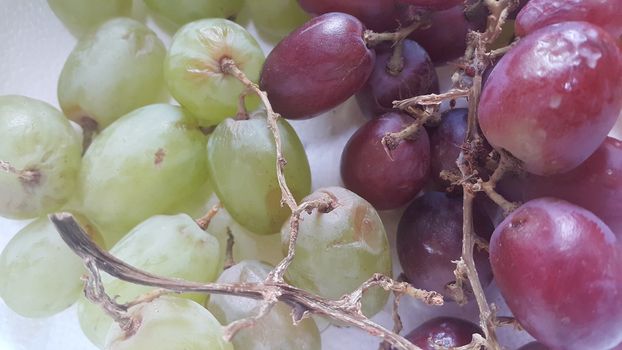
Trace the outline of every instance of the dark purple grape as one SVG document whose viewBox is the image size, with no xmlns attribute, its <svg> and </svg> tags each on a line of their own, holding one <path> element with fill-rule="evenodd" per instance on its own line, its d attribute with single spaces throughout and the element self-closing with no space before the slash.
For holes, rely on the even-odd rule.
<svg viewBox="0 0 622 350">
<path fill-rule="evenodd" d="M 393 31 L 399 26 L 400 8 L 393 0 L 298 0 L 302 8 L 306 11 L 312 14 L 319 15 L 332 12 L 339 12 L 346 13 L 358 18 L 367 28 L 377 32 Z"/>
<path fill-rule="evenodd" d="M 531 336 L 540 342 L 554 349 L 576 350 L 595 349 L 609 349 L 622 342 L 622 275 L 619 270 L 622 265 L 621 246 L 613 233 L 602 221 L 589 211 L 564 201 L 551 198 L 543 198 L 527 202 L 511 214 L 495 229 L 490 244 L 490 259 L 497 285 L 514 316 Z"/>
<path fill-rule="evenodd" d="M 463 0 L 397 0 L 401 3 L 413 5 L 419 7 L 425 8 L 436 11 L 448 9 L 455 6 L 460 5 L 465 1 Z"/>
<path fill-rule="evenodd" d="M 522 9 L 529 1 L 530 0 L 519 0 L 517 7 L 516 7 L 509 13 L 508 18 L 509 19 L 516 19 L 516 18 L 518 14 Z"/>
<path fill-rule="evenodd" d="M 435 12 L 431 14 L 431 25 L 429 28 L 415 31 L 409 38 L 416 41 L 426 50 L 434 64 L 440 65 L 463 56 L 467 46 L 466 37 L 469 30 L 473 30 L 480 31 L 484 29 L 486 23 L 487 11 L 484 7 L 478 7 L 466 14 L 464 5 L 459 5 L 443 11 Z"/>
<path fill-rule="evenodd" d="M 391 111 L 393 107 L 393 101 L 400 100 L 420 95 L 439 92 L 438 76 L 428 55 L 420 45 L 411 40 L 405 40 L 402 53 L 403 67 L 399 72 L 391 69 L 389 63 L 393 55 L 393 47 L 387 47 L 376 49 L 376 60 L 372 73 L 364 87 L 357 95 L 357 99 L 364 109 L 367 105 L 373 113 L 381 113 Z"/>
<path fill-rule="evenodd" d="M 439 345 L 448 348 L 463 346 L 469 344 L 472 339 L 472 335 L 477 333 L 482 334 L 480 327 L 468 321 L 450 317 L 438 317 L 425 322 L 413 330 L 405 336 L 406 339 L 423 350 L 435 350 L 435 345 Z"/>
<path fill-rule="evenodd" d="M 380 140 L 388 133 L 400 131 L 414 122 L 412 118 L 400 112 L 391 112 L 369 121 L 353 134 L 344 149 L 341 160 L 341 174 L 345 187 L 361 196 L 372 204 L 378 210 L 398 208 L 406 204 L 414 198 L 424 186 L 429 174 L 430 154 L 430 148 L 427 132 L 423 128 L 416 134 L 412 140 L 403 140 L 395 150 L 391 151 L 390 158 Z"/>
<path fill-rule="evenodd" d="M 418 288 L 437 291 L 447 296 L 445 286 L 449 283 L 455 281 L 454 271 L 456 266 L 452 261 L 461 258 L 463 230 L 462 226 L 463 208 L 461 198 L 450 197 L 443 193 L 437 192 L 428 192 L 418 198 L 406 209 L 399 223 L 397 234 L 397 251 L 400 263 L 409 282 Z M 488 285 L 492 278 L 491 270 L 488 260 L 488 253 L 475 248 L 474 257 L 482 285 Z M 493 228 L 489 220 L 483 215 L 477 212 L 475 232 L 482 237 L 489 235 Z"/>
<path fill-rule="evenodd" d="M 532 342 L 524 345 L 520 348 L 517 350 L 549 350 L 551 349 L 542 344 L 537 342 Z"/>
<path fill-rule="evenodd" d="M 363 38 L 364 27 L 360 21 L 354 17 L 343 13 L 330 13 L 312 19 L 282 40 L 271 52 L 266 59 L 260 79 L 260 87 L 267 92 L 274 110 L 286 118 L 296 119 L 309 118 L 339 105 L 363 87 L 373 68 L 375 56 L 373 50 L 368 49 Z"/>
<path fill-rule="evenodd" d="M 456 162 L 461 151 L 461 147 L 465 139 L 467 128 L 467 123 L 468 109 L 464 108 L 458 108 L 442 113 L 441 122 L 437 128 L 433 129 L 430 133 L 431 161 L 431 178 L 438 184 L 445 187 L 448 185 L 447 181 L 441 179 L 439 175 L 443 170 L 458 170 Z"/>
<path fill-rule="evenodd" d="M 622 75 L 622 56 L 611 36 L 598 27 L 586 22 L 564 22 L 540 29 L 521 39 L 515 47 L 502 57 L 491 73 L 481 96 L 478 116 L 481 128 L 488 141 L 496 148 L 503 148 L 523 162 L 526 171 L 539 175 L 549 175 L 566 172 L 576 167 L 591 155 L 603 141 L 615 123 L 622 106 L 622 85 L 619 80 Z"/>
</svg>

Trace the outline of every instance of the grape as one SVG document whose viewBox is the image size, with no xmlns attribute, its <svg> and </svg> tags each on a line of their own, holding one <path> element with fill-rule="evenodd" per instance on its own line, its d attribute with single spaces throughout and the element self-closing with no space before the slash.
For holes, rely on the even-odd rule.
<svg viewBox="0 0 622 350">
<path fill-rule="evenodd" d="M 80 158 L 82 150 L 80 135 L 75 131 L 63 115 L 56 109 L 44 102 L 21 96 L 0 96 L 0 159 L 0 216 L 23 219 L 36 217 L 58 209 L 67 201 L 74 191 L 74 184 L 80 165 Z"/>
<path fill-rule="evenodd" d="M 289 349 L 301 349 L 305 350 L 316 349 L 321 349 L 321 341 L 319 332 L 317 327 L 312 319 L 306 319 L 296 326 L 292 324 L 291 308 L 279 302 L 270 312 L 251 328 L 242 330 L 233 338 L 232 342 L 236 350 Z M 262 301 L 248 299 L 237 296 L 213 295 L 210 299 L 210 303 L 208 307 L 223 324 L 228 324 L 237 320 L 258 315 Z M 267 264 L 253 260 L 244 260 L 229 268 L 222 273 L 217 282 L 222 283 L 261 283 L 267 278 L 272 268 Z"/>
<path fill-rule="evenodd" d="M 130 309 L 130 315 L 140 321 L 133 334 L 126 333 L 116 324 L 111 327 L 106 338 L 106 350 L 168 350 L 185 349 L 208 350 L 233 350 L 233 344 L 223 341 L 223 327 L 209 311 L 193 301 L 165 296 L 148 303 L 139 305 Z"/>
<path fill-rule="evenodd" d="M 573 203 L 591 211 L 607 224 L 617 236 L 622 237 L 622 188 L 622 142 L 608 136 L 604 143 L 584 162 L 576 168 L 567 173 L 555 175 L 548 177 L 529 175 L 523 179 L 515 178 L 504 179 L 501 184 L 502 190 L 509 193 L 513 200 L 523 201 L 548 196 L 559 198 Z"/>
<path fill-rule="evenodd" d="M 411 34 L 409 38 L 415 41 L 423 47 L 429 55 L 432 61 L 436 64 L 442 64 L 460 57 L 464 54 L 467 46 L 466 41 L 466 36 L 469 30 L 481 31 L 485 28 L 487 13 L 486 7 L 478 6 L 473 7 L 465 13 L 465 9 L 464 5 L 460 5 L 441 11 L 431 13 L 431 24 L 428 28 L 417 30 Z"/>
<path fill-rule="evenodd" d="M 162 104 L 147 106 L 130 113 L 115 122 L 102 132 L 93 142 L 85 154 L 77 185 L 79 198 L 77 208 L 101 227 L 107 246 L 111 246 L 121 237 L 116 234 L 124 234 L 135 225 L 153 215 L 174 212 L 180 200 L 186 198 L 204 183 L 207 179 L 205 152 L 206 139 L 197 126 L 195 120 L 188 116 L 178 107 Z"/>
<path fill-rule="evenodd" d="M 222 268 L 222 260 L 217 239 L 209 233 L 205 232 L 185 213 L 172 216 L 154 216 L 139 224 L 111 249 L 110 253 L 125 262 L 137 268 L 160 276 L 180 278 L 188 281 L 201 282 L 210 282 L 216 279 Z M 89 339 L 96 345 L 101 347 L 104 343 L 106 333 L 113 321 L 96 305 L 82 297 L 78 304 L 78 314 L 82 329 Z M 155 288 L 135 284 L 119 280 L 108 275 L 102 275 L 102 281 L 107 293 L 113 296 L 118 295 L 117 303 L 129 302 Z M 206 299 L 204 294 L 189 294 L 185 296 L 201 303 Z"/>
<path fill-rule="evenodd" d="M 251 81 L 257 81 L 264 59 L 264 55 L 256 40 L 241 26 L 233 22 L 223 19 L 206 19 L 190 23 L 181 28 L 175 35 L 165 61 L 165 78 L 171 94 L 202 123 L 209 125 L 213 125 L 236 113 L 239 95 L 246 88 L 234 77 L 223 73 L 220 68 L 221 60 L 225 58 L 233 59 L 239 67 Z M 254 107 L 258 104 L 256 98 L 253 103 L 247 102 L 247 107 Z"/>
<path fill-rule="evenodd" d="M 214 17 L 227 18 L 234 16 L 240 11 L 243 5 L 243 0 L 180 0 L 176 1 L 164 0 L 144 0 L 144 2 L 150 10 L 172 22 L 177 26 L 181 26 L 187 23 L 201 19 Z"/>
<path fill-rule="evenodd" d="M 403 206 L 414 198 L 424 186 L 429 175 L 430 153 L 430 147 L 427 134 L 423 128 L 410 139 L 405 140 L 389 155 L 380 140 L 388 133 L 400 131 L 415 121 L 410 116 L 397 112 L 393 112 L 369 121 L 354 133 L 344 148 L 341 160 L 341 175 L 346 187 L 368 201 L 378 210 L 393 209 Z"/>
<path fill-rule="evenodd" d="M 439 92 L 438 78 L 433 65 L 428 55 L 422 47 L 412 40 L 404 40 L 402 57 L 404 66 L 401 71 L 391 71 L 389 63 L 393 54 L 393 48 L 376 49 L 376 59 L 374 68 L 365 86 L 357 96 L 359 103 L 363 105 L 369 104 L 373 112 L 378 113 L 389 111 L 393 109 L 393 101 L 406 99 L 410 97 Z"/>
<path fill-rule="evenodd" d="M 438 317 L 425 322 L 413 330 L 405 336 L 406 339 L 423 350 L 436 350 L 435 344 L 446 348 L 458 347 L 468 345 L 472 339 L 472 335 L 477 333 L 482 334 L 481 329 L 476 325 L 468 321 L 449 317 Z"/>
<path fill-rule="evenodd" d="M 433 290 L 448 296 L 445 288 L 448 283 L 455 281 L 454 271 L 456 266 L 452 261 L 459 259 L 462 254 L 463 221 L 462 202 L 459 198 L 451 197 L 439 192 L 428 192 L 416 199 L 405 211 L 399 223 L 397 234 L 397 251 L 400 263 L 409 282 L 419 289 Z M 485 286 L 490 283 L 492 276 L 487 253 L 476 248 L 473 255 L 481 282 Z M 491 224 L 483 214 L 477 212 L 475 222 L 475 232 L 481 237 L 487 237 L 493 229 Z"/>
<path fill-rule="evenodd" d="M 536 342 L 532 342 L 522 346 L 519 350 L 549 350 L 549 348 L 545 346 L 540 343 Z"/>
<path fill-rule="evenodd" d="M 527 202 L 511 214 L 495 229 L 490 244 L 490 258 L 496 282 L 511 311 L 523 327 L 538 341 L 552 348 L 573 350 L 586 349 L 608 349 L 622 341 L 620 330 L 622 326 L 622 278 L 618 272 L 621 263 L 620 244 L 607 226 L 591 212 L 564 201 L 551 198 L 543 198 Z"/>
<path fill-rule="evenodd" d="M 360 21 L 349 15 L 341 13 L 329 13 L 312 19 L 282 40 L 267 57 L 260 79 L 260 87 L 267 92 L 274 109 L 286 118 L 296 119 L 309 118 L 339 105 L 363 87 L 373 68 L 375 56 L 373 51 L 368 49 L 363 38 L 364 27 Z"/>
<path fill-rule="evenodd" d="M 399 2 L 414 5 L 420 7 L 427 8 L 434 11 L 445 10 L 455 6 L 461 5 L 465 0 L 398 0 Z"/>
<path fill-rule="evenodd" d="M 290 208 L 280 206 L 281 193 L 276 174 L 276 150 L 264 112 L 256 114 L 248 120 L 239 120 L 227 119 L 216 128 L 209 139 L 207 150 L 207 159 L 209 175 L 215 190 L 223 205 L 235 220 L 250 231 L 260 234 L 271 234 L 279 232 L 280 227 L 290 214 Z M 282 119 L 278 121 L 284 156 L 288 162 L 284 172 L 287 183 L 295 198 L 299 199 L 310 193 L 311 183 L 310 167 L 303 146 L 294 130 L 286 121 Z"/>
<path fill-rule="evenodd" d="M 431 175 L 437 184 L 444 186 L 448 185 L 447 181 L 441 179 L 440 174 L 443 170 L 452 171 L 459 174 L 459 171 L 456 162 L 460 154 L 462 145 L 465 139 L 467 128 L 468 109 L 464 108 L 456 108 L 443 113 L 441 117 L 441 122 L 437 128 L 430 132 L 431 161 L 430 165 L 431 169 Z"/>
<path fill-rule="evenodd" d="M 316 191 L 304 199 L 304 201 L 316 200 L 328 195 L 336 202 L 332 211 L 325 213 L 314 211 L 311 215 L 303 214 L 300 223 L 295 257 L 287 271 L 287 276 L 293 285 L 328 298 L 336 299 L 354 290 L 375 273 L 391 275 L 391 258 L 387 238 L 382 221 L 373 207 L 361 197 L 343 188 L 337 187 L 328 187 Z M 387 300 L 388 294 L 380 288 L 373 288 L 366 293 L 362 301 L 364 315 L 372 316 L 382 309 Z M 290 223 L 284 223 L 281 234 L 283 252 L 287 252 L 290 230 Z"/>
<path fill-rule="evenodd" d="M 280 39 L 285 36 L 298 27 L 302 25 L 309 19 L 309 15 L 302 10 L 296 0 L 264 0 L 262 1 L 248 1 L 246 2 L 253 22 L 260 32 L 265 33 L 272 37 Z"/>
<path fill-rule="evenodd" d="M 312 14 L 320 15 L 332 12 L 340 12 L 349 14 L 359 19 L 368 28 L 377 32 L 393 31 L 399 26 L 400 8 L 395 2 L 395 0 L 342 0 L 338 1 L 330 0 L 298 0 L 303 9 Z"/>
<path fill-rule="evenodd" d="M 589 157 L 603 141 L 614 124 L 622 107 L 622 87 L 618 79 L 622 74 L 622 56 L 611 37 L 598 27 L 584 22 L 565 22 L 541 29 L 524 38 L 501 59 L 490 75 L 481 97 L 478 116 L 481 128 L 487 139 L 495 148 L 504 148 L 524 163 L 525 170 L 538 175 L 548 175 L 569 171 Z"/>
<path fill-rule="evenodd" d="M 96 131 L 104 128 L 123 115 L 139 107 L 162 100 L 165 92 L 162 66 L 166 52 L 164 46 L 155 33 L 143 24 L 131 19 L 119 18 L 108 21 L 95 31 L 81 38 L 65 63 L 58 82 L 58 98 L 62 109 L 68 117 L 79 124 L 87 131 Z"/>
<path fill-rule="evenodd" d="M 531 0 L 525 6 L 518 15 L 515 24 L 515 30 L 517 35 L 522 37 L 538 29 L 557 23 L 569 21 L 585 21 L 601 27 L 617 39 L 622 34 L 622 21 L 620 21 L 619 16 L 622 12 L 622 0 L 609 0 L 605 1 L 597 0 L 573 0 L 561 1 L 539 0 Z"/>
<path fill-rule="evenodd" d="M 515 20 L 517 16 L 520 12 L 525 6 L 529 1 L 530 0 L 519 0 L 518 3 L 518 4 L 508 15 L 508 20 Z"/>
<path fill-rule="evenodd" d="M 26 317 L 46 317 L 51 316 L 69 307 L 79 298 L 83 285 L 81 277 L 85 272 L 81 259 L 70 250 L 46 216 L 32 222 L 17 233 L 6 246 L 0 256 L 0 295 L 6 304 L 15 312 Z M 99 235 L 83 218 L 78 218 L 80 222 L 95 241 L 101 242 Z"/>
<path fill-rule="evenodd" d="M 48 4 L 54 13 L 74 36 L 80 37 L 92 29 L 109 19 L 115 17 L 129 16 L 132 8 L 132 0 L 48 0 Z"/>
</svg>

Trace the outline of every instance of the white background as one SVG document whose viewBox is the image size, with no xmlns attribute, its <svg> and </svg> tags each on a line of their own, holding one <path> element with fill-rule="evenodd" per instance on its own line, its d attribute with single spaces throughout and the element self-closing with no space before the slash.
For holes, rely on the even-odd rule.
<svg viewBox="0 0 622 350">
<path fill-rule="evenodd" d="M 23 95 L 43 100 L 57 107 L 56 90 L 57 80 L 65 60 L 75 43 L 75 39 L 67 32 L 48 7 L 44 0 L 0 0 L 0 95 L 13 94 Z M 343 105 L 325 115 L 312 120 L 293 123 L 304 143 L 312 168 L 314 189 L 325 186 L 340 184 L 339 163 L 342 148 L 355 129 L 365 121 L 352 98 Z M 28 319 L 18 316 L 5 306 L 0 299 L 0 350 L 54 350 L 95 349 L 81 333 L 74 308 L 47 319 Z M 400 309 L 407 331 L 434 315 L 452 315 L 476 321 L 478 316 L 474 304 L 461 309 L 452 304 L 441 308 L 433 308 L 405 298 Z M 357 330 L 329 328 L 323 332 L 323 349 L 377 349 L 378 340 Z M 8 241 L 25 223 L 0 219 L 0 250 Z M 525 334 L 505 329 L 500 331 L 503 343 L 510 349 L 514 349 L 529 338 Z M 400 211 L 381 213 L 392 245 Z M 374 319 L 391 328 L 390 305 Z M 254 252 L 262 251 L 261 246 L 272 245 L 278 242 L 269 239 L 258 242 Z M 491 299 L 503 306 L 499 296 L 492 287 L 488 292 Z M 171 40 L 167 34 L 158 32 L 166 44 Z M 270 44 L 262 42 L 264 48 L 268 51 Z M 447 69 L 441 74 L 447 78 Z M 396 273 L 400 270 L 396 263 Z"/>
</svg>

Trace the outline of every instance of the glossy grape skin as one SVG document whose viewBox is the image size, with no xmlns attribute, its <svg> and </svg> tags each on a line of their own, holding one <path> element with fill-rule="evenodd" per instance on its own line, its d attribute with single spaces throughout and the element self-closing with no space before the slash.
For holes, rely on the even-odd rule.
<svg viewBox="0 0 622 350">
<path fill-rule="evenodd" d="M 569 171 L 589 157 L 603 141 L 615 123 L 622 105 L 622 87 L 619 83 L 619 78 L 622 74 L 622 56 L 611 36 L 596 26 L 583 22 L 565 22 L 541 29 L 524 38 L 500 60 L 488 79 L 480 100 L 478 118 L 485 137 L 496 148 L 505 148 L 521 161 L 526 171 L 539 175 L 548 175 Z"/>
<path fill-rule="evenodd" d="M 461 151 L 461 147 L 464 142 L 467 129 L 467 123 L 468 109 L 464 108 L 456 108 L 443 113 L 441 117 L 441 122 L 437 128 L 433 129 L 430 133 L 431 163 L 430 162 L 431 176 L 437 184 L 445 186 L 449 183 L 439 177 L 442 170 L 453 170 L 458 171 L 456 162 Z"/>
<path fill-rule="evenodd" d="M 455 281 L 454 271 L 456 266 L 452 261 L 460 258 L 462 251 L 462 202 L 460 198 L 450 197 L 442 192 L 426 192 L 423 196 L 419 197 L 409 205 L 399 222 L 397 233 L 397 252 L 400 263 L 409 282 L 417 288 L 436 291 L 447 296 L 445 288 L 448 283 Z M 488 285 L 492 278 L 491 270 L 486 252 L 474 249 L 474 257 L 479 276 L 483 285 Z M 482 215 L 478 213 L 475 222 L 475 232 L 481 237 L 487 237 L 493 229 L 489 221 Z"/>
<path fill-rule="evenodd" d="M 22 316 L 32 318 L 49 317 L 67 308 L 78 300 L 83 288 L 82 275 L 86 273 L 82 261 L 66 244 L 61 238 L 53 224 L 45 217 L 41 217 L 20 230 L 8 243 L 0 256 L 0 296 L 11 309 Z M 84 218 L 78 218 L 79 222 L 86 230 L 92 239 L 101 244 L 101 239 L 98 234 Z"/>
<path fill-rule="evenodd" d="M 254 24 L 262 35 L 265 33 L 271 37 L 279 40 L 309 20 L 310 16 L 302 9 L 296 0 L 265 0 L 261 1 L 247 1 L 246 4 Z"/>
<path fill-rule="evenodd" d="M 296 248 L 296 254 L 287 272 L 287 278 L 294 285 L 327 298 L 338 299 L 344 294 L 352 292 L 375 273 L 391 275 L 391 259 L 388 242 L 382 221 L 375 210 L 367 201 L 350 191 L 338 186 L 319 189 L 303 200 L 305 201 L 323 198 L 328 195 L 334 202 L 334 209 L 327 213 L 319 213 L 315 210 L 310 214 L 303 213 L 301 217 Z M 363 313 L 368 316 L 372 316 L 382 309 L 389 295 L 381 288 L 373 288 L 364 294 L 362 302 Z M 290 224 L 285 222 L 281 231 L 282 252 L 286 253 L 289 241 Z"/>
<path fill-rule="evenodd" d="M 496 282 L 511 311 L 526 331 L 540 342 L 552 348 L 573 350 L 586 349 L 608 349 L 622 341 L 622 335 L 619 331 L 622 326 L 622 278 L 619 272 L 622 256 L 619 242 L 609 228 L 591 212 L 562 200 L 550 198 L 543 198 L 527 202 L 511 214 L 495 229 L 490 244 L 490 259 Z"/>
<path fill-rule="evenodd" d="M 273 138 L 268 126 L 265 113 L 259 113 L 248 120 L 240 120 L 226 119 L 217 127 L 209 138 L 207 150 L 207 160 L 209 176 L 215 191 L 226 209 L 236 221 L 249 230 L 258 234 L 276 234 L 291 212 L 287 206 L 281 207 L 281 193 L 276 174 L 276 151 Z M 311 192 L 311 177 L 309 165 L 304 148 L 294 129 L 284 120 L 278 120 L 284 158 L 288 161 L 284 171 L 286 182 L 297 201 Z"/>
<path fill-rule="evenodd" d="M 465 1 L 463 0 L 398 0 L 399 2 L 414 5 L 418 7 L 426 8 L 435 11 L 446 10 L 452 7 L 460 5 Z"/>
<path fill-rule="evenodd" d="M 302 8 L 312 14 L 319 15 L 332 12 L 339 12 L 349 14 L 357 18 L 368 28 L 377 32 L 385 32 L 395 30 L 399 24 L 398 20 L 400 7 L 398 7 L 395 0 L 342 0 L 338 1 L 330 0 L 298 0 Z"/>
<path fill-rule="evenodd" d="M 412 40 L 405 40 L 402 55 L 404 65 L 402 71 L 393 73 L 389 71 L 388 64 L 392 56 L 393 48 L 376 48 L 376 59 L 374 68 L 365 86 L 357 95 L 357 99 L 361 105 L 369 105 L 374 113 L 387 112 L 393 110 L 393 101 L 400 100 L 416 96 L 439 92 L 438 77 L 429 56 L 421 46 Z"/>
<path fill-rule="evenodd" d="M 154 216 L 139 224 L 111 249 L 110 253 L 114 256 L 134 267 L 160 276 L 180 278 L 188 281 L 201 282 L 215 281 L 222 269 L 223 260 L 220 251 L 218 240 L 209 233 L 204 231 L 188 216 L 184 214 L 170 216 Z M 101 347 L 104 343 L 107 332 L 113 322 L 99 307 L 85 298 L 81 298 L 78 303 L 78 314 L 81 327 L 87 337 L 96 345 Z M 156 288 L 126 282 L 107 275 L 102 275 L 102 281 L 106 291 L 110 295 L 119 295 L 117 302 L 122 303 L 128 302 Z M 203 304 L 206 298 L 206 294 L 184 294 L 183 297 L 192 299 Z"/>
<path fill-rule="evenodd" d="M 74 36 L 80 37 L 107 20 L 116 17 L 122 17 L 130 15 L 132 8 L 132 0 L 47 0 L 48 4 L 54 13 Z"/>
<path fill-rule="evenodd" d="M 252 327 L 241 331 L 233 338 L 232 342 L 236 350 L 298 349 L 305 350 L 321 350 L 321 340 L 319 331 L 313 319 L 305 319 L 299 325 L 293 326 L 290 307 L 278 302 L 271 311 Z M 211 295 L 208 309 L 224 324 L 229 324 L 237 320 L 258 315 L 261 301 L 242 298 L 234 296 L 220 295 Z M 216 283 L 261 283 L 265 281 L 273 267 L 255 260 L 244 260 L 225 270 L 218 279 Z"/>
<path fill-rule="evenodd" d="M 89 131 L 97 131 L 104 128 L 120 117 L 139 107 L 164 100 L 165 87 L 162 69 L 166 50 L 163 44 L 153 31 L 140 22 L 127 18 L 118 18 L 106 22 L 95 31 L 83 36 L 78 42 L 65 63 L 58 82 L 58 100 L 65 115 Z"/>
<path fill-rule="evenodd" d="M 529 175 L 523 178 L 511 177 L 504 179 L 501 185 L 504 192 L 508 194 L 512 200 L 524 201 L 547 196 L 559 198 L 571 202 L 592 212 L 607 224 L 610 229 L 619 237 L 622 237 L 622 179 L 622 142 L 611 137 L 607 137 L 605 141 L 589 158 L 576 168 L 569 172 L 548 177 Z"/>
<path fill-rule="evenodd" d="M 111 327 L 107 334 L 105 349 L 110 350 L 164 350 L 185 349 L 208 350 L 234 350 L 233 345 L 223 339 L 224 328 L 209 311 L 193 301 L 169 296 L 163 296 L 149 303 L 141 304 L 130 309 L 130 316 L 141 321 L 134 334 L 128 335 L 116 324 Z"/>
<path fill-rule="evenodd" d="M 244 0 L 179 0 L 175 1 L 165 0 L 144 0 L 144 2 L 150 10 L 165 18 L 177 26 L 181 26 L 190 22 L 206 18 L 228 18 L 237 14 L 242 8 Z"/>
<path fill-rule="evenodd" d="M 435 350 L 435 345 L 439 345 L 447 348 L 463 346 L 469 344 L 472 339 L 472 335 L 476 333 L 482 334 L 481 330 L 477 325 L 465 320 L 449 317 L 438 317 L 425 322 L 407 334 L 405 338 L 415 345 L 419 347 L 423 350 Z"/>
<path fill-rule="evenodd" d="M 524 345 L 520 348 L 517 350 L 550 350 L 549 348 L 540 343 L 536 342 L 531 342 L 529 343 Z"/>
<path fill-rule="evenodd" d="M 616 39 L 622 35 L 622 21 L 620 21 L 620 14 L 622 14 L 622 0 L 571 0 L 561 1 L 539 0 L 530 0 L 520 12 L 517 17 L 515 24 L 515 31 L 517 35 L 522 37 L 539 29 L 557 23 L 569 21 L 583 21 L 591 23 L 600 27 L 608 32 Z"/>
<path fill-rule="evenodd" d="M 269 54 L 261 73 L 260 87 L 267 92 L 274 110 L 286 118 L 295 119 L 309 118 L 335 107 L 350 97 L 363 87 L 373 68 L 375 56 L 374 52 L 367 47 L 363 38 L 364 27 L 357 18 L 341 13 L 328 13 L 312 19 L 282 40 Z"/>
<path fill-rule="evenodd" d="M 429 28 L 417 30 L 408 37 L 415 41 L 423 47 L 429 55 L 433 63 L 439 65 L 458 58 L 465 54 L 466 46 L 466 37 L 469 30 L 481 31 L 485 28 L 487 12 L 484 8 L 478 7 L 467 16 L 463 4 L 441 11 L 431 13 L 431 24 Z"/>
<path fill-rule="evenodd" d="M 262 65 L 264 61 L 264 55 L 256 40 L 240 25 L 225 19 L 214 18 L 196 21 L 188 24 L 181 28 L 174 36 L 165 61 L 164 75 L 171 95 L 184 107 L 189 111 L 204 125 L 214 125 L 228 117 L 235 115 L 238 108 L 238 96 L 246 88 L 234 76 L 224 74 L 221 70 L 220 65 L 223 58 L 233 59 L 237 65 L 251 81 L 256 82 L 259 78 Z M 246 104 L 247 108 L 252 109 L 257 106 L 257 99 L 249 98 Z"/>
<path fill-rule="evenodd" d="M 60 208 L 74 192 L 74 184 L 81 164 L 82 140 L 80 136 L 72 127 L 62 113 L 47 103 L 26 97 L 25 96 L 0 96 L 0 216 L 17 219 L 32 218 L 46 214 Z"/>
<path fill-rule="evenodd" d="M 393 209 L 403 206 L 414 198 L 424 186 L 428 178 L 430 163 L 430 147 L 427 132 L 422 128 L 413 138 L 402 141 L 396 149 L 391 151 L 391 158 L 387 153 L 381 142 L 386 133 L 398 132 L 414 122 L 412 118 L 405 114 L 398 112 L 391 112 L 380 117 L 369 121 L 354 133 L 344 148 L 341 159 L 341 175 L 346 188 L 356 193 L 368 201 L 378 210 Z"/>
<path fill-rule="evenodd" d="M 124 234 L 140 222 L 153 215 L 176 212 L 175 206 L 180 204 L 180 200 L 189 196 L 207 180 L 207 170 L 205 156 L 206 138 L 199 129 L 195 120 L 184 113 L 181 108 L 169 105 L 159 104 L 144 107 L 130 113 L 113 123 L 95 138 L 83 158 L 83 162 L 78 181 L 78 203 L 74 206 L 89 217 L 102 230 L 107 246 L 111 246 Z"/>
</svg>

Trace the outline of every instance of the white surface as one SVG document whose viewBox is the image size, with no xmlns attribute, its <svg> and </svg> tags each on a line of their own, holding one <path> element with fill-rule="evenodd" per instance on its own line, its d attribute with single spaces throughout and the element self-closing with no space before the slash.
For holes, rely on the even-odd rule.
<svg viewBox="0 0 622 350">
<path fill-rule="evenodd" d="M 65 59 L 76 41 L 55 17 L 44 0 L 0 0 L 0 95 L 19 94 L 43 100 L 57 106 L 56 83 Z M 293 123 L 302 138 L 310 160 L 313 174 L 313 188 L 340 184 L 339 163 L 342 148 L 355 129 L 365 121 L 353 99 L 322 117 Z M 0 300 L 0 350 L 52 350 L 95 349 L 82 334 L 73 308 L 51 318 L 36 320 L 23 318 L 10 311 Z M 428 307 L 407 298 L 402 301 L 401 314 L 407 331 L 434 315 L 452 315 L 477 321 L 477 312 L 474 304 L 461 309 L 452 304 L 441 308 Z M 330 328 L 323 332 L 323 349 L 377 349 L 378 340 L 355 329 L 344 329 Z M 0 250 L 8 241 L 24 223 L 0 218 Z M 502 341 L 512 350 L 526 340 L 524 333 L 517 333 L 512 330 L 500 330 Z M 400 211 L 382 213 L 392 245 Z M 374 319 L 391 328 L 390 305 Z M 497 293 L 492 292 L 491 298 L 498 303 L 502 303 Z M 168 42 L 167 35 L 161 35 L 163 41 Z"/>
</svg>

